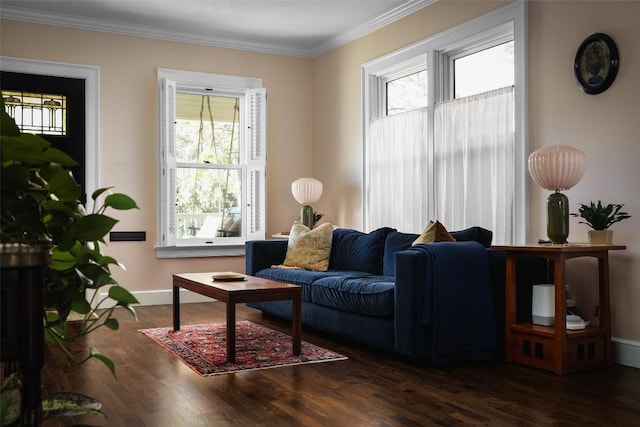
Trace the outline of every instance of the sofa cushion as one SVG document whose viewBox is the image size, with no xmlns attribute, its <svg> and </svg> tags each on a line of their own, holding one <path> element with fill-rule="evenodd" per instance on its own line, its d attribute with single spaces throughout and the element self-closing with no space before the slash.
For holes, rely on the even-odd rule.
<svg viewBox="0 0 640 427">
<path fill-rule="evenodd" d="M 397 232 L 393 232 L 388 235 L 385 241 L 385 246 L 383 260 L 383 275 L 394 277 L 395 275 L 395 256 L 396 252 L 406 250 L 410 248 L 413 242 L 418 236 L 418 234 Z"/>
<path fill-rule="evenodd" d="M 463 230 L 451 232 L 449 233 L 458 241 L 475 241 L 481 243 L 484 247 L 489 248 L 492 243 L 492 231 L 483 228 L 481 227 L 475 226 Z"/>
<path fill-rule="evenodd" d="M 353 229 L 337 229 L 333 231 L 333 238 L 329 268 L 332 270 L 345 270 L 366 272 L 377 275 L 382 275 L 384 247 L 386 236 L 396 230 L 385 227 L 373 231 L 367 234 Z"/>
<path fill-rule="evenodd" d="M 429 221 L 427 226 L 423 232 L 412 244 L 412 246 L 417 244 L 426 243 L 430 243 L 444 241 L 457 241 L 447 230 L 443 224 L 436 220 L 437 221 Z"/>
<path fill-rule="evenodd" d="M 300 269 L 268 268 L 257 271 L 255 275 L 259 277 L 281 282 L 293 284 L 301 286 L 301 300 L 311 302 L 311 296 L 310 289 L 312 284 L 318 280 L 325 277 L 351 275 L 367 276 L 367 273 L 338 271 L 312 271 Z"/>
<path fill-rule="evenodd" d="M 310 286 L 311 296 L 311 301 L 316 304 L 333 308 L 344 311 L 372 316 L 388 316 L 394 313 L 394 281 L 393 277 L 369 275 L 345 275 L 325 277 L 317 280 Z"/>
<path fill-rule="evenodd" d="M 326 271 L 329 265 L 329 258 L 331 253 L 332 237 L 333 227 L 331 223 L 325 223 L 314 229 L 310 229 L 301 223 L 297 222 L 292 226 L 289 238 L 286 255 L 283 265 L 289 267 L 297 267 L 309 270 Z"/>
</svg>

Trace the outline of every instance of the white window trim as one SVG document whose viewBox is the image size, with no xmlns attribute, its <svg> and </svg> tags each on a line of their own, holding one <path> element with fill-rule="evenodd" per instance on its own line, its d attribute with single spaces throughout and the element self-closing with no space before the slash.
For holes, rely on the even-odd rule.
<svg viewBox="0 0 640 427">
<path fill-rule="evenodd" d="M 164 149 L 168 132 L 167 128 L 173 125 L 162 120 L 169 114 L 164 110 L 173 107 L 166 102 L 165 90 L 171 89 L 165 83 L 171 81 L 174 88 L 178 88 L 182 91 L 201 93 L 203 87 L 221 93 L 243 97 L 247 95 L 251 97 L 266 93 L 262 87 L 262 79 L 165 69 L 158 69 L 159 123 L 158 184 L 159 188 L 158 207 L 158 241 L 156 247 L 156 257 L 163 258 L 225 256 L 243 256 L 245 252 L 245 241 L 265 237 L 265 210 L 264 201 L 256 227 L 255 207 L 246 201 L 242 207 L 243 218 L 251 219 L 250 223 L 243 224 L 243 237 L 233 238 L 226 238 L 223 244 L 210 245 L 204 238 L 189 245 L 174 241 L 167 235 L 169 216 L 166 208 L 170 202 L 163 174 L 165 169 Z M 263 151 L 242 150 L 243 177 L 243 197 L 255 199 L 249 182 L 254 180 L 256 174 L 261 177 L 259 193 L 265 198 L 266 160 L 266 147 L 256 147 Z M 266 138 L 266 114 L 259 115 L 260 123 L 249 123 L 245 122 L 255 118 L 251 111 L 252 103 L 243 103 L 244 113 L 240 127 L 247 132 L 245 140 L 256 141 L 255 129 L 263 133 L 262 138 Z M 247 215 L 248 210 L 252 210 L 252 215 Z M 253 142 L 250 147 L 255 148 Z"/>
<path fill-rule="evenodd" d="M 514 108 L 516 128 L 515 163 L 514 219 L 514 244 L 524 244 L 527 240 L 528 212 L 527 208 L 528 188 L 527 181 L 528 125 L 528 111 L 527 104 L 528 96 L 527 73 L 527 6 L 525 1 L 519 1 L 423 40 L 366 63 L 362 65 L 362 89 L 363 97 L 362 112 L 363 158 L 367 159 L 366 152 L 366 142 L 369 138 L 369 122 L 382 114 L 378 88 L 382 79 L 380 77 L 399 72 L 398 66 L 409 63 L 417 58 L 424 58 L 429 65 L 429 72 L 437 72 L 437 79 L 429 79 L 429 103 L 428 108 L 429 122 L 433 123 L 434 104 L 445 99 L 449 89 L 445 88 L 443 74 L 449 71 L 449 57 L 442 53 L 446 52 L 450 55 L 460 52 L 461 46 L 478 35 L 496 38 L 492 31 L 504 31 L 505 26 L 513 26 L 515 58 L 514 94 L 515 102 Z M 363 211 L 363 222 L 367 228 L 366 200 Z M 363 170 L 363 183 L 367 184 L 366 166 Z M 428 217 L 433 217 L 434 212 L 428 212 Z M 365 190 L 362 197 L 366 197 Z"/>
</svg>

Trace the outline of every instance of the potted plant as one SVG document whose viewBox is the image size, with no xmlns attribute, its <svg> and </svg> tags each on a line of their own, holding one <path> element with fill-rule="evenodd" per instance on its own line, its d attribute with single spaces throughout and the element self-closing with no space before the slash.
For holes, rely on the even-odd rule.
<svg viewBox="0 0 640 427">
<path fill-rule="evenodd" d="M 82 405 L 69 399 L 54 398 L 56 403 L 40 401 L 40 369 L 43 363 L 44 339 L 58 344 L 71 358 L 80 363 L 90 359 L 97 359 L 104 363 L 115 377 L 115 365 L 109 358 L 92 347 L 84 357 L 76 360 L 66 346 L 102 326 L 117 331 L 119 322 L 112 315 L 116 307 L 123 307 L 136 317 L 133 305 L 139 302 L 129 291 L 117 283 L 110 271 L 111 266 L 122 266 L 113 258 L 102 253 L 100 245 L 105 243 L 105 237 L 118 221 L 106 214 L 107 209 L 125 210 L 138 208 L 134 200 L 125 194 L 111 193 L 109 188 L 98 189 L 92 195 L 93 206 L 89 214 L 79 202 L 79 186 L 68 169 L 77 163 L 40 136 L 20 132 L 13 119 L 5 112 L 4 104 L 0 99 L 1 207 L 0 253 L 2 257 L 3 298 L 7 295 L 17 295 L 16 300 L 3 305 L 8 311 L 2 316 L 14 316 L 15 323 L 24 318 L 30 325 L 20 324 L 20 333 L 14 333 L 19 343 L 14 350 L 19 354 L 21 369 L 11 374 L 3 373 L 2 406 L 3 415 L 15 413 L 15 408 L 10 408 L 16 390 L 4 390 L 4 384 L 17 384 L 15 374 L 21 381 L 22 425 L 39 425 L 42 418 L 42 406 L 64 412 L 65 403 L 76 410 Z M 83 316 L 72 328 L 67 327 L 67 318 L 72 311 Z M 23 357 L 29 357 L 32 364 L 28 369 L 24 366 Z M 3 335 L 3 353 L 10 350 L 5 345 Z M 29 345 L 29 352 L 24 351 L 24 345 Z M 87 411 L 95 412 L 95 405 Z M 29 387 L 32 396 L 26 396 Z"/>
<path fill-rule="evenodd" d="M 585 221 L 578 221 L 592 228 L 589 232 L 589 242 L 593 244 L 612 244 L 613 231 L 608 229 L 613 224 L 631 217 L 628 213 L 621 211 L 623 204 L 607 204 L 605 207 L 600 200 L 596 204 L 592 200 L 589 205 L 581 204 L 577 213 L 571 213 L 572 216 L 581 218 Z"/>
</svg>

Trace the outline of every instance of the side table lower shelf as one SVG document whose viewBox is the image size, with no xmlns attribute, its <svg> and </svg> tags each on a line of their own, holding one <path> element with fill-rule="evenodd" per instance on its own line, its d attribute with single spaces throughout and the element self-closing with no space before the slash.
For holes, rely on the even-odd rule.
<svg viewBox="0 0 640 427">
<path fill-rule="evenodd" d="M 607 329 L 603 328 L 590 326 L 582 330 L 566 331 L 567 339 L 566 355 L 558 354 L 555 348 L 555 332 L 553 327 L 535 325 L 530 323 L 511 324 L 511 345 L 509 349 L 512 361 L 538 368 L 553 371 L 557 357 L 564 358 L 568 372 L 572 372 L 606 366 L 606 351 Z"/>
</svg>

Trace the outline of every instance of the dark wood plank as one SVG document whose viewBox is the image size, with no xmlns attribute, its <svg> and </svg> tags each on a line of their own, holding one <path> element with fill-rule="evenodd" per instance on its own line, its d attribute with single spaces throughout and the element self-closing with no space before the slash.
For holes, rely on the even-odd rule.
<svg viewBox="0 0 640 427">
<path fill-rule="evenodd" d="M 345 354 L 350 360 L 286 367 L 201 378 L 168 352 L 137 331 L 143 328 L 172 326 L 172 305 L 137 308 L 139 319 L 137 323 L 124 311 L 116 313 L 121 325 L 120 331 L 100 330 L 73 348 L 81 355 L 91 344 L 111 357 L 116 364 L 118 378 L 114 379 L 106 367 L 96 361 L 74 366 L 59 349 L 48 347 L 46 354 L 46 365 L 42 372 L 43 384 L 47 392 L 76 391 L 100 399 L 108 418 L 86 416 L 48 420 L 44 426 L 68 426 L 80 423 L 107 426 L 343 426 L 401 426 L 456 425 L 526 426 L 553 425 L 573 426 L 596 425 L 635 426 L 640 418 L 640 370 L 616 365 L 601 369 L 576 373 L 561 377 L 549 372 L 514 364 L 502 363 L 435 368 L 362 347 L 326 334 L 303 328 L 303 339 Z M 221 302 L 182 304 L 182 325 L 224 321 L 226 316 L 225 305 Z M 241 304 L 237 306 L 237 320 L 246 319 L 291 334 L 291 323 L 263 316 L 259 312 Z"/>
</svg>

